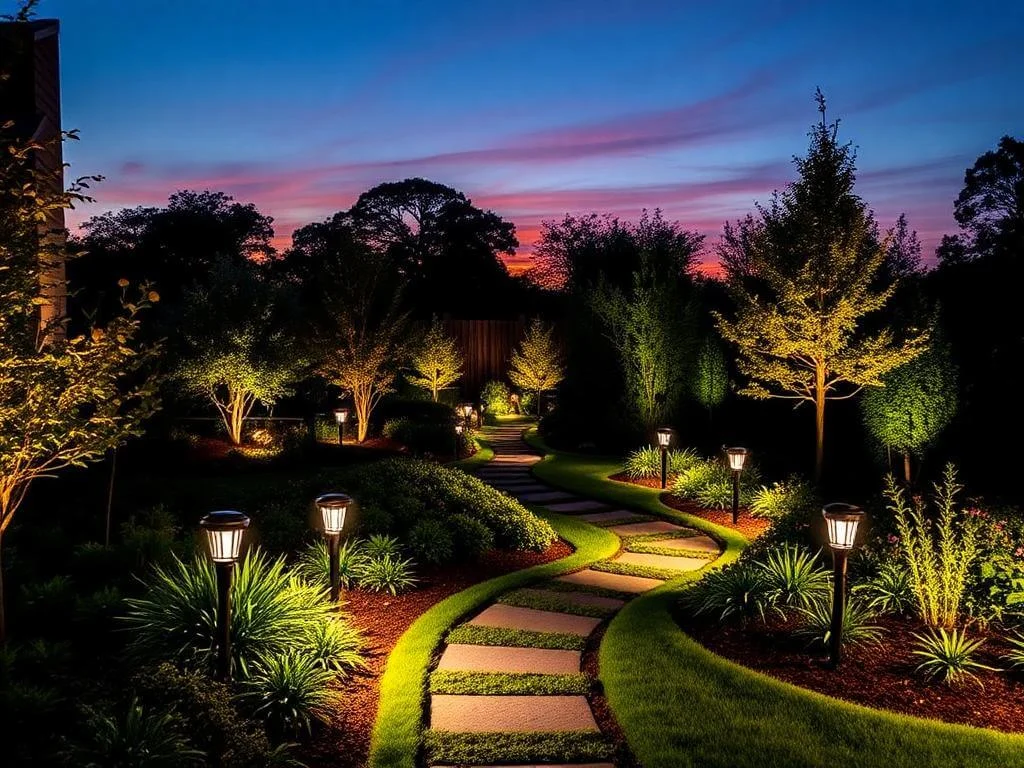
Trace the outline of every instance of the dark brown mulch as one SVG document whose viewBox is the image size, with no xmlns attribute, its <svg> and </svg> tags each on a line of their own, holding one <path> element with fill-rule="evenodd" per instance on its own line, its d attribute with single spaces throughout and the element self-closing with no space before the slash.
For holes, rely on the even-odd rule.
<svg viewBox="0 0 1024 768">
<path fill-rule="evenodd" d="M 598 689 L 588 694 L 588 700 L 599 728 L 603 734 L 611 740 L 614 751 L 614 764 L 620 768 L 639 768 L 639 764 L 629 748 L 624 735 L 604 694 L 603 689 Z M 599 672 L 598 652 L 609 622 L 605 621 L 589 636 L 582 660 L 582 671 L 597 681 Z"/>
<path fill-rule="evenodd" d="M 809 650 L 804 639 L 792 637 L 792 624 L 780 619 L 745 627 L 682 617 L 678 620 L 685 631 L 713 652 L 753 669 L 793 684 L 831 696 L 872 707 L 901 713 L 1010 732 L 1024 732 L 1024 679 L 1011 673 L 977 671 L 981 685 L 970 680 L 954 688 L 943 682 L 929 680 L 914 670 L 923 659 L 913 654 L 914 634 L 924 631 L 918 622 L 894 617 L 879 618 L 875 623 L 885 629 L 881 645 L 846 646 L 841 667 L 837 670 L 829 669 L 824 652 Z M 989 666 L 1006 667 L 1000 656 L 1008 648 L 999 636 L 989 636 L 975 659 Z"/>
<path fill-rule="evenodd" d="M 744 507 L 740 509 L 740 517 L 737 524 L 733 525 L 731 510 L 716 510 L 704 508 L 692 501 L 679 498 L 664 491 L 660 497 L 660 501 L 667 506 L 690 515 L 701 518 L 718 525 L 736 530 L 749 539 L 753 539 L 764 533 L 772 525 L 770 520 L 751 517 Z M 631 479 L 624 473 L 619 473 L 611 476 L 611 480 L 657 489 L 660 485 L 660 480 L 653 478 Z"/>
<path fill-rule="evenodd" d="M 417 574 L 421 580 L 418 589 L 398 596 L 382 595 L 355 590 L 345 593 L 345 608 L 354 622 L 366 635 L 369 651 L 367 672 L 348 681 L 341 689 L 340 705 L 331 723 L 320 731 L 313 742 L 301 750 L 300 758 L 311 765 L 329 765 L 333 768 L 359 768 L 366 764 L 371 733 L 377 710 L 379 681 L 388 655 L 404 631 L 424 612 L 445 598 L 475 584 L 497 576 L 566 557 L 574 551 L 566 542 L 559 540 L 542 553 L 491 551 L 477 564 L 423 569 Z"/>
</svg>

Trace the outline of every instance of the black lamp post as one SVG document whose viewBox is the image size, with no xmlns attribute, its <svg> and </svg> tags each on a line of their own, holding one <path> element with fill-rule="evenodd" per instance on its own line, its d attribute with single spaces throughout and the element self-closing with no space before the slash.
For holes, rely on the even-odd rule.
<svg viewBox="0 0 1024 768">
<path fill-rule="evenodd" d="M 329 493 L 317 497 L 315 503 L 321 515 L 328 550 L 330 566 L 330 598 L 333 603 L 338 603 L 340 598 L 339 553 L 340 537 L 344 525 L 347 508 L 352 504 L 352 499 L 348 495 L 340 493 Z"/>
<path fill-rule="evenodd" d="M 478 405 L 479 420 L 478 425 L 481 430 L 484 426 L 484 419 L 485 415 L 486 405 L 482 400 Z"/>
<path fill-rule="evenodd" d="M 235 564 L 239 558 L 244 532 L 250 523 L 249 517 L 237 511 L 214 511 L 204 516 L 200 521 L 200 526 L 206 533 L 212 560 L 215 565 L 218 594 L 217 633 L 218 658 L 217 663 L 217 679 L 224 681 L 231 681 L 231 645 L 230 641 L 231 607 L 230 593 Z"/>
<path fill-rule="evenodd" d="M 846 575 L 848 555 L 854 546 L 858 527 L 865 514 L 862 509 L 854 505 L 843 503 L 832 503 L 823 507 L 823 515 L 827 524 L 829 545 L 833 555 L 834 571 L 834 587 L 830 634 L 830 662 L 833 667 L 838 667 L 841 660 L 842 629 L 846 598 Z"/>
<path fill-rule="evenodd" d="M 661 489 L 667 488 L 668 451 L 671 445 L 674 433 L 671 428 L 663 427 L 656 430 L 657 440 L 661 455 Z"/>
<path fill-rule="evenodd" d="M 728 459 L 729 467 L 732 472 L 733 486 L 732 515 L 734 525 L 738 524 L 739 511 L 740 477 L 742 471 L 749 452 L 746 448 L 738 447 L 730 447 L 724 449 Z"/>
<path fill-rule="evenodd" d="M 465 428 L 464 423 L 456 423 L 454 426 L 455 435 L 454 444 L 454 458 L 458 459 L 460 454 L 459 448 Z"/>
<path fill-rule="evenodd" d="M 334 414 L 338 427 L 338 435 L 339 445 L 343 445 L 345 427 L 349 414 L 349 410 L 346 408 L 339 408 L 334 410 Z"/>
</svg>

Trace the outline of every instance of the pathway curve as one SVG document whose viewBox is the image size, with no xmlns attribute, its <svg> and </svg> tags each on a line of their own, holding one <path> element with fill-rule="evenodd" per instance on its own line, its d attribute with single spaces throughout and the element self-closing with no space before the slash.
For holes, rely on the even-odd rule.
<svg viewBox="0 0 1024 768">
<path fill-rule="evenodd" d="M 540 482 L 531 474 L 531 466 L 542 457 L 532 453 L 521 437 L 522 425 L 489 427 L 484 432 L 494 448 L 494 459 L 477 470 L 478 478 L 526 503 L 573 516 L 616 533 L 624 544 L 616 556 L 579 571 L 505 594 L 453 631 L 458 641 L 444 646 L 432 678 L 432 693 L 430 699 L 430 730 L 482 737 L 486 755 L 486 734 L 523 734 L 526 741 L 565 738 L 600 744 L 600 729 L 583 690 L 593 690 L 593 682 L 582 676 L 583 647 L 588 637 L 629 599 L 659 585 L 680 572 L 701 569 L 721 551 L 715 540 L 694 530 L 557 489 Z M 493 672 L 560 677 L 542 677 L 544 695 L 515 693 L 461 693 L 459 687 L 450 685 L 453 676 L 465 683 L 495 678 Z M 508 765 L 508 757 L 500 753 L 500 739 L 494 739 L 495 753 L 475 766 Z M 599 761 L 566 763 L 561 768 L 613 768 L 613 763 Z"/>
</svg>

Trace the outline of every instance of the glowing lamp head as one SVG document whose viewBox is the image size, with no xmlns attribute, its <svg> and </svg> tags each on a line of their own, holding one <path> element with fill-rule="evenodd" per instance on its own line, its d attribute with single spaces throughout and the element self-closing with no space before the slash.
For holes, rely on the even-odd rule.
<svg viewBox="0 0 1024 768">
<path fill-rule="evenodd" d="M 454 426 L 456 434 L 460 436 L 464 433 L 464 425 L 461 423 L 456 423 Z"/>
<path fill-rule="evenodd" d="M 746 448 L 740 447 L 728 447 L 724 449 L 729 463 L 729 467 L 732 471 L 739 472 L 743 470 L 749 452 Z"/>
<path fill-rule="evenodd" d="M 661 448 L 667 448 L 671 446 L 674 432 L 671 428 L 664 427 L 657 429 L 656 434 L 658 445 Z"/>
<path fill-rule="evenodd" d="M 468 419 L 472 415 L 473 407 L 471 403 L 466 403 L 461 406 L 463 416 Z"/>
<path fill-rule="evenodd" d="M 321 515 L 325 532 L 329 534 L 340 534 L 344 526 L 347 509 L 352 504 L 352 498 L 342 493 L 329 493 L 317 497 L 315 503 Z"/>
<path fill-rule="evenodd" d="M 479 405 L 479 409 L 480 413 L 484 413 L 486 409 L 486 403 L 482 402 Z"/>
<path fill-rule="evenodd" d="M 218 563 L 233 563 L 239 559 L 244 532 L 250 523 L 250 518 L 241 512 L 225 510 L 208 513 L 200 521 L 200 526 L 206 533 L 212 559 Z"/>
<path fill-rule="evenodd" d="M 334 410 L 334 414 L 337 424 L 344 424 L 347 420 L 350 411 L 346 408 L 339 408 Z"/>
<path fill-rule="evenodd" d="M 855 505 L 844 503 L 832 503 L 823 507 L 823 515 L 827 524 L 829 543 L 831 548 L 839 550 L 851 550 L 854 546 L 856 536 L 859 524 L 865 517 L 864 511 Z"/>
</svg>

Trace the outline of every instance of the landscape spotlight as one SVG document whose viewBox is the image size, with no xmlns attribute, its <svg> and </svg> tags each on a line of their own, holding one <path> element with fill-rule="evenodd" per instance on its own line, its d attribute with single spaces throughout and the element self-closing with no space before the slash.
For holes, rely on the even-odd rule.
<svg viewBox="0 0 1024 768">
<path fill-rule="evenodd" d="M 345 521 L 346 512 L 352 501 L 351 497 L 342 493 L 327 493 L 316 498 L 315 503 L 321 515 L 328 549 L 330 566 L 330 600 L 336 604 L 340 598 L 339 554 L 340 548 L 340 537 Z"/>
<path fill-rule="evenodd" d="M 739 503 L 740 475 L 744 467 L 749 452 L 746 448 L 738 447 L 728 447 L 723 449 L 727 456 L 730 470 L 732 471 L 733 487 L 732 514 L 734 526 L 738 523 L 739 511 Z"/>
<path fill-rule="evenodd" d="M 842 629 L 846 598 L 846 576 L 848 555 L 853 548 L 859 524 L 865 517 L 863 510 L 853 504 L 839 503 L 832 503 L 823 507 L 823 515 L 826 521 L 830 548 L 833 554 L 834 574 L 834 587 L 830 634 L 830 659 L 832 667 L 837 667 L 841 660 Z"/>
<path fill-rule="evenodd" d="M 345 427 L 349 414 L 349 409 L 345 408 L 339 408 L 334 410 L 334 415 L 338 425 L 339 441 L 339 445 L 342 445 L 344 440 L 344 433 Z"/>
<path fill-rule="evenodd" d="M 673 439 L 674 432 L 671 428 L 663 427 L 656 430 L 657 440 L 661 454 L 661 489 L 667 488 L 667 475 L 668 451 Z"/>
<path fill-rule="evenodd" d="M 200 528 L 206 533 L 212 560 L 215 565 L 218 594 L 217 625 L 217 643 L 218 649 L 217 676 L 219 680 L 227 681 L 231 680 L 231 651 L 230 636 L 231 610 L 230 593 L 235 564 L 239 558 L 244 532 L 250 523 L 250 518 L 243 513 L 225 510 L 208 513 L 199 521 Z"/>
</svg>

